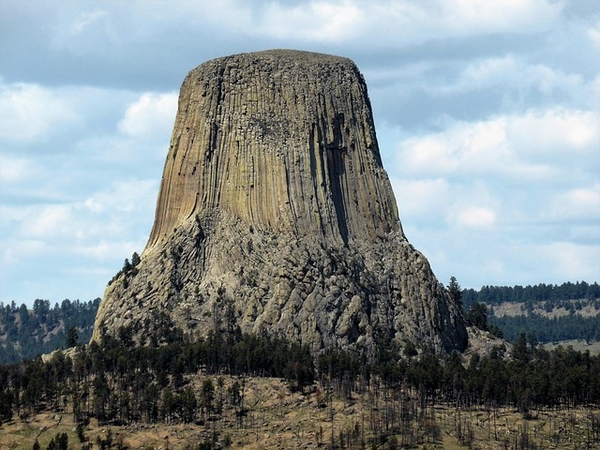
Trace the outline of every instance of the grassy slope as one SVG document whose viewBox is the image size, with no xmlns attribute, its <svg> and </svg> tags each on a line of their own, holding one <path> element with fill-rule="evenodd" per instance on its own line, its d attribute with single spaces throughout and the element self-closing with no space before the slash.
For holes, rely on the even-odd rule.
<svg viewBox="0 0 600 450">
<path fill-rule="evenodd" d="M 365 429 L 365 438 L 369 437 L 370 417 L 382 417 L 386 407 L 396 400 L 382 395 L 375 399 L 373 391 L 349 399 L 335 398 L 331 404 L 325 406 L 322 401 L 323 390 L 313 389 L 309 394 L 290 393 L 284 383 L 277 379 L 251 378 L 246 380 L 245 403 L 250 409 L 243 427 L 238 427 L 238 422 L 231 408 L 225 408 L 225 413 L 216 420 L 211 420 L 201 425 L 162 425 L 136 424 L 120 427 L 102 425 L 92 422 L 84 433 L 97 449 L 97 437 L 106 438 L 110 430 L 114 442 L 120 442 L 131 448 L 167 448 L 176 449 L 190 448 L 210 438 L 215 430 L 222 438 L 229 436 L 232 448 L 251 449 L 308 448 L 329 447 L 332 427 L 331 414 L 333 410 L 333 431 L 337 443 L 340 430 Z M 426 432 L 427 421 L 419 423 L 415 420 L 411 426 L 417 439 L 414 444 L 419 448 L 465 449 L 467 442 L 458 443 L 458 425 L 460 421 L 464 434 L 473 434 L 472 448 L 487 449 L 502 449 L 507 441 L 512 449 L 526 430 L 538 447 L 549 448 L 554 439 L 559 438 L 557 445 L 551 448 L 564 449 L 582 448 L 590 428 L 590 413 L 600 418 L 600 410 L 535 411 L 536 419 L 525 421 L 522 415 L 511 409 L 501 409 L 495 413 L 483 409 L 457 410 L 446 405 L 436 405 L 434 409 L 427 408 L 428 415 L 434 414 L 437 433 Z M 25 421 L 17 418 L 10 423 L 0 426 L 0 449 L 31 449 L 37 436 L 42 448 L 46 448 L 51 438 L 58 432 L 66 432 L 69 436 L 69 448 L 80 448 L 71 414 L 64 412 L 40 414 Z M 233 380 L 225 377 L 225 389 Z M 193 383 L 200 384 L 202 379 L 198 376 Z M 417 406 L 416 413 L 423 412 Z M 398 435 L 398 444 L 402 441 Z"/>
</svg>

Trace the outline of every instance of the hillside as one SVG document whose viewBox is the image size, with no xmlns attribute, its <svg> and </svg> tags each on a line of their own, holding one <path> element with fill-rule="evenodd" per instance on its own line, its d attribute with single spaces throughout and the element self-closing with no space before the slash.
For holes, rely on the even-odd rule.
<svg viewBox="0 0 600 450">
<path fill-rule="evenodd" d="M 242 336 L 214 336 L 208 341 L 191 345 L 174 342 L 155 348 L 127 347 L 108 337 L 102 348 L 95 343 L 16 365 L 0 366 L 0 448 L 24 449 L 39 448 L 68 448 L 55 445 L 58 440 L 70 448 L 133 449 L 165 448 L 199 450 L 230 448 L 262 449 L 307 448 L 376 448 L 384 450 L 401 448 L 556 449 L 596 448 L 600 442 L 600 380 L 592 374 L 600 372 L 600 358 L 561 348 L 551 352 L 516 344 L 511 350 L 499 346 L 491 355 L 472 359 L 466 366 L 457 354 L 443 359 L 429 354 L 407 356 L 405 350 L 383 343 L 374 357 L 350 351 L 329 351 L 313 360 L 306 348 L 280 340 Z M 502 358 L 510 351 L 512 360 Z"/>
<path fill-rule="evenodd" d="M 600 380 L 592 374 L 600 372 L 600 357 L 591 352 L 581 353 L 561 345 L 550 352 L 519 337 L 512 347 L 497 345 L 488 356 L 464 358 L 455 354 L 444 358 L 409 347 L 400 347 L 391 342 L 379 342 L 376 355 L 352 351 L 331 350 L 314 359 L 307 348 L 281 340 L 230 333 L 211 334 L 208 339 L 188 344 L 164 316 L 156 316 L 163 342 L 154 341 L 154 347 L 136 347 L 128 328 L 119 329 L 116 338 L 104 335 L 101 344 L 79 345 L 40 359 L 0 367 L 0 448 L 32 449 L 37 439 L 40 448 L 80 448 L 154 449 L 159 448 L 202 450 L 233 448 L 255 449 L 312 448 L 445 448 L 456 449 L 555 448 L 560 449 L 593 448 L 600 444 Z M 2 305 L 2 318 L 9 317 L 10 326 L 2 329 L 2 337 L 25 335 L 30 325 L 38 323 L 32 342 L 48 342 L 62 333 L 62 348 L 66 347 L 64 330 L 83 318 L 91 321 L 99 300 L 86 303 L 65 301 L 51 309 L 46 301 L 37 301 L 33 310 Z M 502 311 L 501 317 L 528 317 L 517 303 L 495 302 L 495 310 Z M 592 306 L 580 301 L 585 317 L 573 313 L 549 312 L 544 320 L 556 320 L 560 317 L 594 318 Z M 542 316 L 543 303 L 532 310 Z"/>
<path fill-rule="evenodd" d="M 70 345 L 80 342 L 87 343 L 91 336 L 95 316 L 100 302 L 99 298 L 86 302 L 64 300 L 59 306 L 58 302 L 52 308 L 48 300 L 34 300 L 33 309 L 28 309 L 25 304 L 18 306 L 13 302 L 6 305 L 0 302 L 0 364 L 10 363 L 33 358 L 60 348 L 65 348 L 69 337 L 71 341 Z"/>
<path fill-rule="evenodd" d="M 598 422 L 600 414 L 597 410 L 578 408 L 559 411 L 544 408 L 527 421 L 514 408 L 458 407 L 445 404 L 423 407 L 411 397 L 398 398 L 390 391 L 382 392 L 376 400 L 373 391 L 354 394 L 349 398 L 334 393 L 326 405 L 322 402 L 324 386 L 316 385 L 314 389 L 305 393 L 290 393 L 285 382 L 276 378 L 246 378 L 245 395 L 250 408 L 244 417 L 237 416 L 226 398 L 223 413 L 213 415 L 208 423 L 135 423 L 124 425 L 101 424 L 93 419 L 83 430 L 68 412 L 43 412 L 23 420 L 17 419 L 1 426 L 0 449 L 31 450 L 37 437 L 41 449 L 45 449 L 53 438 L 63 433 L 68 437 L 69 449 L 91 444 L 93 449 L 179 449 L 196 450 L 229 449 L 264 450 L 330 448 L 394 450 L 400 448 L 465 450 L 471 448 L 485 450 L 550 448 L 570 450 L 598 445 Z M 397 432 L 376 441 L 372 438 L 377 426 Z M 223 376 L 224 390 L 228 388 L 241 378 Z M 202 384 L 203 376 L 195 376 L 189 383 Z M 404 418 L 392 424 L 400 415 Z"/>
<path fill-rule="evenodd" d="M 497 327 L 502 331 L 504 338 L 511 342 L 517 340 L 520 334 L 524 333 L 531 344 L 559 344 L 578 340 L 576 347 L 581 350 L 589 350 L 597 354 L 600 337 L 600 287 L 597 283 L 589 284 L 583 281 L 575 283 L 568 282 L 561 285 L 549 285 L 502 287 L 484 286 L 478 291 L 471 289 L 463 290 L 462 294 L 464 309 L 468 311 L 477 303 L 485 305 L 489 324 Z"/>
</svg>

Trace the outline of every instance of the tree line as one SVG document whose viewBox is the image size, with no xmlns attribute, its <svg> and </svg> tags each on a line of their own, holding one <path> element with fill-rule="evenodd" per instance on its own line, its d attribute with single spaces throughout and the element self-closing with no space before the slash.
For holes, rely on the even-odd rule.
<svg viewBox="0 0 600 450">
<path fill-rule="evenodd" d="M 274 338 L 243 335 L 234 337 L 213 334 L 194 343 L 172 342 L 156 347 L 141 347 L 104 334 L 101 345 L 94 342 L 87 347 L 80 345 L 68 352 L 57 351 L 45 362 L 40 357 L 14 364 L 0 365 L 0 422 L 10 420 L 14 414 L 23 418 L 50 408 L 57 410 L 66 409 L 72 411 L 78 421 L 84 423 L 94 416 L 102 423 L 163 422 L 191 422 L 201 407 L 195 392 L 191 392 L 185 375 L 201 373 L 208 375 L 230 374 L 234 375 L 279 377 L 287 379 L 291 389 L 299 389 L 315 380 L 312 357 L 307 347 Z M 123 337 L 129 333 L 123 328 L 119 333 Z"/>
<path fill-rule="evenodd" d="M 465 310 L 465 317 L 468 322 L 510 341 L 515 341 L 521 333 L 526 333 L 533 340 L 542 343 L 579 339 L 589 341 L 600 341 L 600 315 L 586 317 L 577 313 L 584 308 L 589 307 L 600 309 L 600 288 L 597 283 L 589 284 L 583 281 L 575 283 L 568 282 L 561 285 L 548 285 L 503 287 L 483 286 L 481 290 L 465 289 L 457 293 L 458 285 L 453 276 L 448 290 L 459 298 Z M 523 314 L 498 316 L 494 314 L 495 307 L 503 303 L 523 303 Z M 567 315 L 551 317 L 544 315 L 562 307 L 567 311 Z M 484 327 L 479 319 L 483 319 Z"/>
<path fill-rule="evenodd" d="M 461 407 L 480 405 L 517 407 L 525 416 L 540 408 L 570 408 L 586 405 L 600 406 L 600 357 L 560 347 L 550 352 L 529 342 L 524 334 L 519 336 L 509 356 L 507 347 L 499 346 L 487 356 L 473 356 L 466 366 L 457 353 L 443 357 L 392 341 L 379 343 L 375 354 L 368 354 L 360 349 L 348 350 L 329 349 L 314 358 L 307 347 L 281 339 L 265 336 L 214 334 L 191 344 L 176 339 L 156 347 L 139 347 L 129 341 L 103 334 L 102 344 L 79 345 L 69 352 L 58 351 L 45 362 L 40 358 L 0 366 L 0 423 L 11 420 L 15 415 L 24 418 L 48 409 L 74 414 L 82 440 L 85 440 L 85 429 L 91 418 L 107 424 L 204 422 L 218 418 L 225 408 L 233 409 L 242 424 L 245 411 L 243 377 L 260 376 L 284 378 L 292 391 L 304 391 L 318 381 L 325 389 L 350 398 L 355 392 L 387 390 L 396 398 L 413 391 L 421 406 L 444 402 Z M 240 381 L 225 387 L 219 378 L 224 374 L 241 376 Z M 201 386 L 191 385 L 189 375 L 204 376 Z M 127 336 L 128 330 L 123 328 L 118 335 Z"/>
<path fill-rule="evenodd" d="M 584 281 L 574 283 L 568 281 L 560 285 L 545 284 L 543 283 L 533 286 L 529 285 L 525 287 L 517 285 L 512 287 L 510 286 L 483 286 L 480 290 L 466 289 L 462 290 L 462 299 L 464 304 L 467 308 L 474 303 L 482 303 L 492 306 L 498 305 L 505 302 L 530 304 L 544 302 L 547 308 L 551 310 L 571 303 L 570 300 L 589 300 L 593 301 L 596 308 L 600 310 L 600 285 L 596 282 L 590 284 Z"/>
<path fill-rule="evenodd" d="M 491 404 L 518 408 L 523 412 L 542 407 L 561 408 L 592 404 L 600 407 L 600 356 L 594 356 L 587 352 L 578 352 L 569 347 L 560 346 L 550 352 L 530 343 L 522 333 L 515 343 L 511 353 L 504 347 L 497 347 L 488 356 L 473 355 L 468 364 L 464 365 L 459 354 L 454 353 L 444 358 L 425 352 L 412 358 L 406 358 L 406 348 L 400 349 L 394 344 L 379 346 L 373 362 L 366 361 L 364 356 L 354 351 L 327 351 L 316 359 L 317 373 L 332 380 L 349 392 L 358 389 L 358 384 L 377 380 L 390 388 L 409 387 L 417 391 L 432 403 L 445 402 L 467 406 Z"/>
</svg>

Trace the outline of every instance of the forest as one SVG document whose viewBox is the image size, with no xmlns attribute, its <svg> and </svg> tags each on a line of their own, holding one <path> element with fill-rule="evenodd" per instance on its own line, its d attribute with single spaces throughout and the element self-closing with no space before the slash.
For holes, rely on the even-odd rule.
<svg viewBox="0 0 600 450">
<path fill-rule="evenodd" d="M 219 421 L 230 410 L 238 419 L 237 427 L 245 427 L 252 414 L 252 406 L 244 402 L 244 377 L 266 376 L 285 379 L 290 392 L 323 392 L 320 400 L 325 409 L 332 395 L 348 399 L 366 393 L 388 405 L 374 409 L 356 431 L 333 438 L 331 448 L 348 448 L 353 439 L 364 439 L 354 448 L 365 448 L 403 436 L 407 447 L 417 443 L 412 422 L 422 419 L 437 404 L 451 405 L 458 410 L 485 406 L 490 412 L 506 406 L 517 411 L 526 419 L 534 418 L 543 409 L 560 410 L 592 406 L 597 412 L 600 403 L 600 357 L 560 347 L 550 352 L 529 342 L 523 333 L 511 349 L 500 344 L 489 356 L 473 356 L 466 366 L 458 353 L 443 357 L 424 351 L 419 353 L 413 345 L 400 346 L 395 342 L 380 342 L 374 355 L 358 350 L 329 350 L 314 358 L 306 347 L 274 338 L 236 334 L 211 334 L 207 339 L 187 343 L 176 332 L 162 337 L 162 344 L 155 347 L 139 347 L 127 338 L 129 331 L 121 328 L 118 339 L 104 334 L 101 345 L 77 346 L 68 351 L 59 351 L 45 361 L 39 358 L 0 367 L 0 427 L 17 417 L 22 420 L 47 410 L 71 414 L 77 424 L 77 435 L 81 444 L 92 448 L 86 433 L 91 420 L 108 425 L 192 423 L 203 426 Z M 586 442 L 595 445 L 600 444 L 600 413 L 590 413 Z M 224 383 L 223 376 L 239 376 L 235 382 Z M 201 382 L 195 385 L 191 382 L 193 376 L 200 376 Z M 107 443 L 95 442 L 101 448 L 111 448 Z M 217 448 L 206 442 L 204 448 Z"/>
<path fill-rule="evenodd" d="M 578 339 L 589 342 L 600 341 L 600 314 L 584 317 L 580 313 L 586 306 L 600 312 L 600 287 L 597 283 L 589 284 L 583 281 L 575 283 L 568 282 L 561 285 L 547 285 L 503 287 L 484 286 L 478 291 L 471 289 L 462 289 L 462 300 L 465 310 L 469 310 L 473 305 L 482 304 L 486 306 L 486 313 L 489 324 L 502 331 L 502 336 L 510 342 L 514 342 L 521 333 L 526 333 L 529 339 L 542 343 L 547 343 Z M 519 303 L 523 305 L 523 314 L 495 316 L 495 308 L 504 303 Z M 551 312 L 562 308 L 568 315 L 550 317 Z"/>
<path fill-rule="evenodd" d="M 48 301 L 36 300 L 32 311 L 14 304 L 1 306 L 0 341 L 7 350 L 12 342 L 11 362 L 0 365 L 0 424 L 14 424 L 16 418 L 24 423 L 46 411 L 70 415 L 76 425 L 76 436 L 82 448 L 128 448 L 109 435 L 92 441 L 92 424 L 112 426 L 192 424 L 213 432 L 190 450 L 207 450 L 232 446 L 228 436 L 219 433 L 233 424 L 225 418 L 234 416 L 237 430 L 255 426 L 258 413 L 247 398 L 246 380 L 258 377 L 284 380 L 289 392 L 316 398 L 317 406 L 331 415 L 331 437 L 326 441 L 321 430 L 314 435 L 318 444 L 334 448 L 409 448 L 425 442 L 441 442 L 441 426 L 435 408 L 454 410 L 452 432 L 460 444 L 470 447 L 475 437 L 473 425 L 465 419 L 470 411 L 484 410 L 495 427 L 500 410 L 515 411 L 527 422 L 563 411 L 588 411 L 578 419 L 570 412 L 563 423 L 552 425 L 546 441 L 553 445 L 568 441 L 562 430 L 570 426 L 569 440 L 578 439 L 585 449 L 600 445 L 600 356 L 561 346 L 548 352 L 540 344 L 547 318 L 531 327 L 535 316 L 515 316 L 507 326 L 492 315 L 496 299 L 488 306 L 476 300 L 500 297 L 522 301 L 525 290 L 532 304 L 552 297 L 555 304 L 575 304 L 569 297 L 575 295 L 586 305 L 598 301 L 595 284 L 577 283 L 566 289 L 543 286 L 523 288 L 487 288 L 474 294 L 471 290 L 450 291 L 465 309 L 465 318 L 470 324 L 501 337 L 514 323 L 528 331 L 516 331 L 512 346 L 500 342 L 487 356 L 474 355 L 466 362 L 462 354 L 437 355 L 410 342 L 378 341 L 375 352 L 357 348 L 348 350 L 330 349 L 315 356 L 304 346 L 269 336 L 252 336 L 233 331 L 213 333 L 200 341 L 189 342 L 165 314 L 153 313 L 159 330 L 147 346 L 136 346 L 129 328 L 121 328 L 115 337 L 101 330 L 101 343 L 86 345 L 100 299 L 89 302 L 67 301 L 51 308 Z M 367 398 L 368 414 L 348 428 L 340 426 L 334 436 L 335 398 L 351 406 L 360 398 Z M 505 437 L 504 448 L 535 449 L 541 436 L 531 436 L 526 427 L 509 442 Z M 41 352 L 39 344 L 61 348 L 49 356 L 24 358 L 22 343 L 36 344 L 35 351 Z M 564 330 L 587 326 L 582 317 L 574 313 L 554 319 Z M 45 448 L 68 448 L 68 434 L 57 433 Z M 52 342 L 45 334 L 57 336 Z M 42 448 L 36 440 L 34 448 Z"/>
<path fill-rule="evenodd" d="M 596 341 L 600 341 L 600 315 L 589 317 L 584 317 L 574 314 L 558 317 L 548 318 L 535 313 L 528 315 L 508 316 L 496 317 L 492 314 L 488 320 L 492 324 L 502 331 L 504 338 L 511 342 L 518 338 L 520 333 L 527 333 L 531 339 L 543 343 L 557 342 L 576 339 L 580 339 L 589 342 Z"/>
<path fill-rule="evenodd" d="M 17 306 L 14 301 L 6 305 L 0 302 L 0 363 L 10 363 L 33 358 L 66 346 L 70 330 L 72 339 L 76 337 L 78 342 L 88 342 L 91 336 L 95 317 L 100 303 L 100 298 L 86 302 L 66 300 L 62 300 L 61 304 L 55 303 L 53 308 L 48 300 L 35 299 L 32 310 L 24 304 Z"/>
<path fill-rule="evenodd" d="M 527 305 L 544 301 L 546 306 L 549 310 L 563 306 L 569 308 L 570 300 L 590 300 L 595 302 L 596 309 L 600 309 L 600 285 L 596 282 L 590 284 L 584 281 L 574 283 L 568 281 L 560 285 L 544 284 L 511 287 L 503 286 L 483 286 L 480 290 L 466 289 L 462 290 L 462 299 L 465 306 L 468 307 L 473 303 L 481 303 L 491 306 L 499 305 L 504 302 L 517 303 L 524 303 Z"/>
</svg>

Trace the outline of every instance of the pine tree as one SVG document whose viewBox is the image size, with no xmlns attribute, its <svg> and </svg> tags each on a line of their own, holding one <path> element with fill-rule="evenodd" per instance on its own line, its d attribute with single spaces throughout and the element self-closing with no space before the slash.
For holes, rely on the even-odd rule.
<svg viewBox="0 0 600 450">
<path fill-rule="evenodd" d="M 452 298 L 456 305 L 462 308 L 463 305 L 462 300 L 462 289 L 456 278 L 453 276 L 451 276 L 449 284 L 447 288 Z"/>
</svg>

